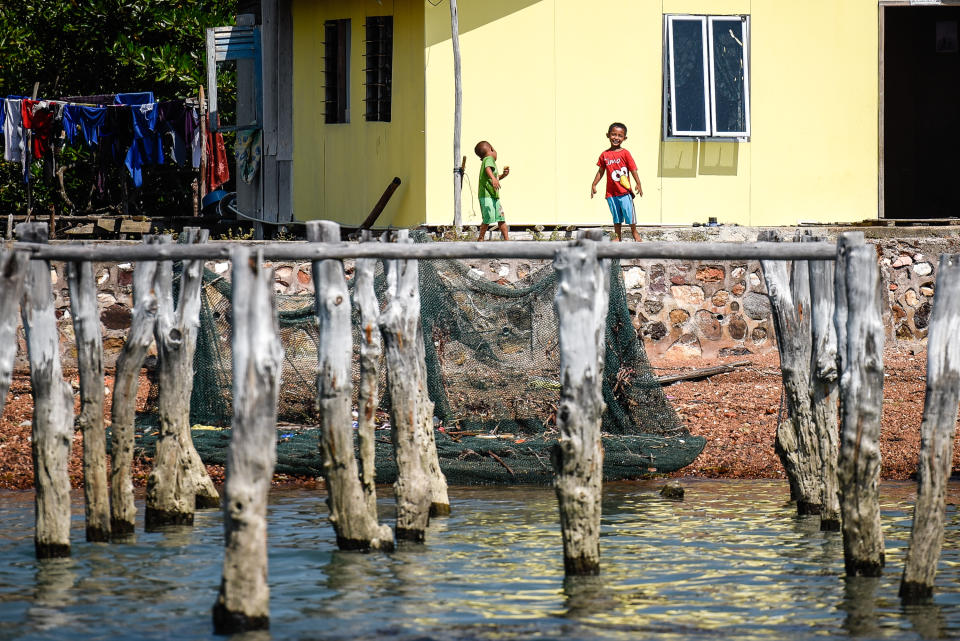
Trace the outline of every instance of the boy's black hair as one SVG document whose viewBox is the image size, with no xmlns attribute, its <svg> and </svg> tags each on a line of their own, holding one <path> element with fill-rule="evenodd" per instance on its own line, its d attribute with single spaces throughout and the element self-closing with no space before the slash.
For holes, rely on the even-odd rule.
<svg viewBox="0 0 960 641">
<path fill-rule="evenodd" d="M 474 149 L 475 154 L 482 159 L 484 156 L 482 152 L 483 145 L 489 145 L 491 144 L 487 141 L 484 140 L 477 143 Z"/>
<path fill-rule="evenodd" d="M 620 122 L 614 122 L 608 126 L 608 134 L 615 128 L 619 128 L 623 129 L 625 137 L 627 133 L 627 129 L 626 125 Z"/>
</svg>

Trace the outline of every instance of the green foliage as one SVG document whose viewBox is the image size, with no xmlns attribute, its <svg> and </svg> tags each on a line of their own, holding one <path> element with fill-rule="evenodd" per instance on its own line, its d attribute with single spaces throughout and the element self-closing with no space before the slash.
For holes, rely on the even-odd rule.
<svg viewBox="0 0 960 641">
<path fill-rule="evenodd" d="M 232 227 L 227 229 L 226 233 L 220 234 L 217 240 L 225 241 L 248 240 L 253 239 L 254 235 L 254 231 L 252 228 L 245 231 L 241 228 L 237 228 L 236 232 Z"/>
<path fill-rule="evenodd" d="M 0 2 L 0 95 L 32 95 L 34 83 L 39 83 L 38 97 L 51 98 L 152 90 L 158 100 L 196 96 L 205 82 L 205 29 L 233 23 L 237 0 L 35 0 Z M 65 148 L 58 160 L 63 167 L 66 201 L 52 178 L 41 179 L 38 166 L 33 187 L 34 209 L 42 212 L 54 207 L 67 214 L 104 209 L 122 210 L 122 181 L 129 180 L 125 170 L 113 170 L 106 177 L 105 192 L 91 192 L 96 180 L 95 155 L 91 150 Z M 146 169 L 144 188 L 135 191 L 129 182 L 129 213 L 180 215 L 190 214 L 192 171 L 166 166 Z M 26 193 L 17 165 L 0 162 L 0 211 L 25 213 Z M 225 75 L 221 85 L 225 94 L 231 93 L 233 79 Z"/>
</svg>

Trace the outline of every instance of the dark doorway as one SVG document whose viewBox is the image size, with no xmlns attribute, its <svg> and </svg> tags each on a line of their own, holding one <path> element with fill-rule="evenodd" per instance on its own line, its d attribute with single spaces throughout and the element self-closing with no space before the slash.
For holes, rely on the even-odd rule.
<svg viewBox="0 0 960 641">
<path fill-rule="evenodd" d="M 960 217 L 960 53 L 958 49 L 960 6 L 896 6 L 883 8 L 882 88 L 883 92 L 882 152 L 883 174 L 883 217 L 889 219 L 920 219 Z"/>
</svg>

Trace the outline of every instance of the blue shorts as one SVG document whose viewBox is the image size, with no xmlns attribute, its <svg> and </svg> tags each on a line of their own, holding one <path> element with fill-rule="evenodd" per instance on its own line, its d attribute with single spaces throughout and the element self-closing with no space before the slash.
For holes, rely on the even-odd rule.
<svg viewBox="0 0 960 641">
<path fill-rule="evenodd" d="M 623 223 L 632 225 L 636 224 L 636 219 L 633 199 L 630 194 L 625 194 L 621 196 L 615 196 L 606 198 L 610 210 L 615 224 Z"/>
</svg>

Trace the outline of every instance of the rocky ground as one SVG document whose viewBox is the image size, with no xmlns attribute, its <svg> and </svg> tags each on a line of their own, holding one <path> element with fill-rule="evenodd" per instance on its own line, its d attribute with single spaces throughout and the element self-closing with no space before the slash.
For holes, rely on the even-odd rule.
<svg viewBox="0 0 960 641">
<path fill-rule="evenodd" d="M 731 372 L 696 381 L 679 382 L 666 387 L 665 391 L 691 432 L 706 437 L 708 445 L 694 463 L 673 475 L 679 477 L 778 478 L 783 476 L 783 470 L 774 452 L 773 444 L 778 417 L 786 409 L 781 407 L 781 384 L 778 358 L 776 353 L 733 357 L 729 361 L 749 360 L 750 364 Z M 885 352 L 886 379 L 885 383 L 881 448 L 883 464 L 881 474 L 883 479 L 909 479 L 915 472 L 920 439 L 919 432 L 923 404 L 926 354 L 924 344 L 900 343 Z M 26 489 L 33 485 L 30 444 L 32 401 L 28 376 L 15 376 L 0 423 L 0 489 Z M 659 375 L 678 373 L 719 364 L 715 361 L 687 360 L 681 362 L 654 358 L 652 364 Z M 74 439 L 70 463 L 71 480 L 77 488 L 81 483 L 81 438 L 78 432 Z M 143 486 L 150 468 L 150 460 L 137 459 L 134 472 L 135 483 Z M 144 377 L 139 396 L 141 407 L 146 402 L 149 385 Z M 222 480 L 223 468 L 208 466 L 214 480 Z M 960 453 L 954 452 L 954 468 L 960 466 Z M 290 483 L 290 478 L 278 478 L 278 482 Z M 311 485 L 315 479 L 302 479 Z M 108 377 L 107 389 L 113 386 Z"/>
</svg>

